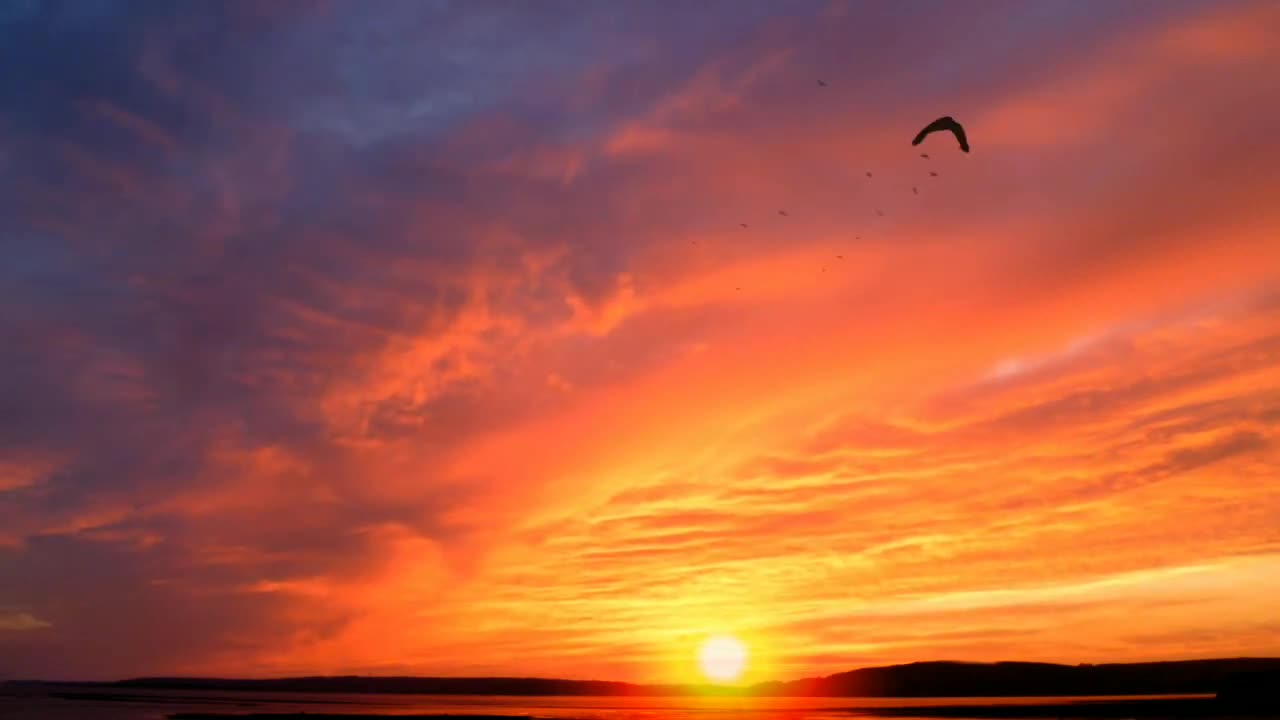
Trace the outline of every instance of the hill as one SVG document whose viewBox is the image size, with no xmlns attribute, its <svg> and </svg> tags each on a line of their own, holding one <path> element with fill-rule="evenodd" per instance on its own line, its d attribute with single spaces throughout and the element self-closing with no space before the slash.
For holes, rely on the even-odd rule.
<svg viewBox="0 0 1280 720">
<path fill-rule="evenodd" d="M 965 697 L 1199 694 L 1215 694 L 1231 678 L 1248 673 L 1280 673 L 1280 659 L 1242 658 L 1151 663 L 1066 665 L 1043 663 L 1015 662 L 984 663 L 926 662 L 854 670 L 824 677 L 758 685 L 751 689 L 756 694 L 783 696 L 860 697 Z"/>
</svg>

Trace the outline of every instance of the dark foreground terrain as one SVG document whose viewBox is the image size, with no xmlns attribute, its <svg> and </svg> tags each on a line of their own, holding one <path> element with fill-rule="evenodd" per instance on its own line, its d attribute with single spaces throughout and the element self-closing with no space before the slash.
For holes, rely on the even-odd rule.
<svg viewBox="0 0 1280 720">
<path fill-rule="evenodd" d="M 290 719 L 297 718 L 343 720 L 394 717 L 404 720 L 549 720 L 553 718 L 601 717 L 596 711 L 633 711 L 663 720 L 688 720 L 711 711 L 760 720 L 782 715 L 796 719 L 844 714 L 850 717 L 990 719 L 1088 718 L 1280 720 L 1280 659 L 1239 659 L 1189 662 L 1072 666 L 1032 663 L 981 664 L 941 662 L 870 668 L 818 678 L 745 687 L 665 686 L 527 678 L 324 677 L 259 680 L 179 678 L 147 678 L 110 683 L 9 682 L 0 685 L 0 717 L 65 720 L 101 717 L 113 720 Z M 711 704 L 680 701 L 677 697 L 730 696 Z"/>
<path fill-rule="evenodd" d="M 995 719 L 1007 718 L 1036 719 L 1041 718 L 1068 719 L 1104 718 L 1159 719 L 1192 718 L 1278 718 L 1280 714 L 1264 714 L 1256 708 L 1225 703 L 1213 698 L 1181 698 L 1177 699 L 1157 699 L 1090 701 L 1067 703 L 1008 705 L 931 706 L 923 711 L 921 707 L 877 708 L 867 712 L 882 717 L 918 717 L 922 714 L 938 718 Z"/>
<path fill-rule="evenodd" d="M 368 720 L 375 718 L 380 720 L 391 717 L 397 720 L 537 720 L 531 716 L 499 715 L 451 715 L 447 714 L 387 715 L 359 714 L 322 714 L 301 712 L 295 713 L 218 714 L 198 713 L 177 713 L 167 716 L 172 720 L 314 720 L 318 718 L 325 720 Z"/>
<path fill-rule="evenodd" d="M 499 715 L 456 715 L 444 714 L 388 715 L 356 714 L 320 714 L 301 712 L 302 713 L 256 714 L 239 714 L 176 713 L 168 716 L 172 720 L 315 720 L 319 718 L 325 720 L 363 720 L 393 718 L 397 720 L 537 720 L 531 716 Z"/>
<path fill-rule="evenodd" d="M 1125 719 L 1141 720 L 1212 719 L 1260 720 L 1280 717 L 1279 713 L 1232 705 L 1212 698 L 1190 698 L 1186 699 L 1157 699 L 1063 702 L 1041 704 L 991 705 L 920 706 L 849 709 L 851 715 L 891 718 L 928 716 L 938 718 L 997 719 Z M 195 713 L 182 712 L 169 715 L 170 720 L 369 720 L 394 717 L 398 720 L 537 720 L 534 716 L 421 714 L 417 715 L 388 715 L 336 713 L 255 713 L 248 714 Z"/>
<path fill-rule="evenodd" d="M 1157 720 L 1230 718 L 1239 720 L 1277 718 L 1280 714 L 1226 704 L 1213 698 L 1195 699 L 1154 699 L 1011 705 L 957 705 L 953 706 L 861 708 L 849 710 L 852 715 L 892 718 L 899 717 L 922 717 L 980 719 L 1111 719 Z M 183 712 L 169 715 L 170 720 L 368 720 L 394 717 L 398 720 L 537 720 L 534 716 L 420 714 L 416 715 L 385 715 L 338 713 L 253 713 L 249 714 L 187 713 Z"/>
</svg>

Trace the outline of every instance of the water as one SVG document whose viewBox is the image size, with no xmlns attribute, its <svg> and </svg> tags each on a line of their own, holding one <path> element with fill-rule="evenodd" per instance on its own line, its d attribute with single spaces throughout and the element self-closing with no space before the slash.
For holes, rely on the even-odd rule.
<svg viewBox="0 0 1280 720">
<path fill-rule="evenodd" d="M 967 705 L 1052 704 L 1111 699 L 1103 698 L 763 698 L 580 697 L 525 697 L 322 694 L 251 692 L 61 688 L 53 692 L 97 694 L 99 698 L 57 698 L 45 692 L 31 691 L 9 696 L 0 695 L 0 720 L 161 720 L 173 712 L 205 712 L 225 714 L 306 712 L 311 713 L 367 713 L 393 716 L 408 714 L 507 715 L 570 720 L 817 720 L 845 720 L 874 716 L 876 707 L 919 707 L 919 714 L 910 718 L 899 716 L 898 720 L 935 720 L 929 713 L 929 707 Z"/>
</svg>

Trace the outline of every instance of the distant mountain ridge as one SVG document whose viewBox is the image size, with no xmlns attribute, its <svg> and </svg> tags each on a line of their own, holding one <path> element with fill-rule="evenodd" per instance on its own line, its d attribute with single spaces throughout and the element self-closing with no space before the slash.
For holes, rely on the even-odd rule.
<svg viewBox="0 0 1280 720">
<path fill-rule="evenodd" d="M 1026 662 L 977 663 L 942 661 L 864 668 L 821 677 L 761 683 L 743 688 L 691 685 L 650 685 L 619 682 L 507 677 L 486 678 L 342 676 L 249 679 L 156 677 L 131 679 L 108 683 L 91 683 L 97 687 L 202 690 L 232 690 L 325 693 L 382 693 L 435 695 L 618 696 L 674 696 L 696 694 L 841 697 L 1000 697 L 1117 695 L 1215 694 L 1234 677 L 1263 674 L 1280 678 L 1280 658 L 1239 658 L 1166 662 L 1064 665 Z"/>
<path fill-rule="evenodd" d="M 868 668 L 788 682 L 761 683 L 749 689 L 755 695 L 846 697 L 954 697 L 1215 694 L 1227 680 L 1245 674 L 1280 673 L 1280 658 L 1237 658 L 1169 662 L 1065 665 L 1025 662 L 974 663 L 939 661 Z"/>
</svg>

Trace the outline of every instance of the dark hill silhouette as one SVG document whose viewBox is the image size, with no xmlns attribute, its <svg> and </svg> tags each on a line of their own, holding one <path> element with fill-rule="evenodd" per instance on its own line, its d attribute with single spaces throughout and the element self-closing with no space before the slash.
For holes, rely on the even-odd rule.
<svg viewBox="0 0 1280 720">
<path fill-rule="evenodd" d="M 1240 673 L 1257 672 L 1280 672 L 1280 659 L 1244 659 L 1232 659 L 1123 664 L 1085 664 L 1073 666 L 1046 663 L 1006 662 L 995 663 L 925 662 L 906 665 L 866 668 L 824 677 L 757 686 L 756 693 L 795 696 L 857 697 L 949 697 L 1213 694 L 1223 687 L 1227 678 Z"/>
<path fill-rule="evenodd" d="M 116 688 L 144 688 L 308 692 L 501 695 L 670 696 L 713 693 L 782 696 L 863 697 L 955 697 L 1213 694 L 1224 689 L 1240 697 L 1264 691 L 1249 688 L 1263 687 L 1253 674 L 1280 675 L 1280 659 L 1241 658 L 1150 663 L 1066 665 L 1022 662 L 979 663 L 932 662 L 865 668 L 823 677 L 784 682 L 771 682 L 741 688 L 683 685 L 644 685 L 620 682 L 521 678 L 371 677 L 355 676 L 266 679 L 139 678 L 104 684 Z"/>
</svg>

